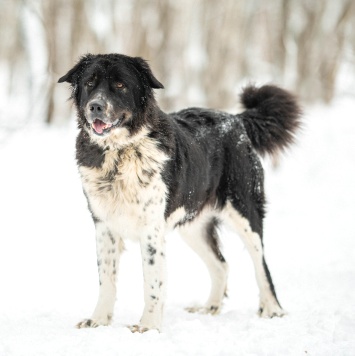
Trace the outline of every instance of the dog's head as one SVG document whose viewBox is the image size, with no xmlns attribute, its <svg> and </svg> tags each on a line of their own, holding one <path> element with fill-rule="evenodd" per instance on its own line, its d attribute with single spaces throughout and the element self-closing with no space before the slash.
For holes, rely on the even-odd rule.
<svg viewBox="0 0 355 356">
<path fill-rule="evenodd" d="M 66 82 L 71 83 L 72 96 L 78 112 L 79 126 L 87 131 L 91 136 L 102 137 L 107 137 L 117 130 L 126 129 L 132 134 L 145 124 L 144 120 L 147 108 L 154 103 L 153 89 L 164 87 L 154 76 L 146 61 L 138 57 L 132 57 L 116 54 L 97 55 L 87 54 L 66 74 L 58 80 L 59 83 Z"/>
</svg>

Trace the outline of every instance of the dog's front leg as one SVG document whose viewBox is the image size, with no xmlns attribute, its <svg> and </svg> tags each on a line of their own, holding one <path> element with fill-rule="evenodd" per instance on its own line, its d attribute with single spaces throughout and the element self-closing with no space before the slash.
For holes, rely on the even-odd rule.
<svg viewBox="0 0 355 356">
<path fill-rule="evenodd" d="M 144 332 L 153 329 L 161 330 L 163 309 L 165 301 L 166 281 L 165 241 L 164 234 L 164 229 L 160 226 L 156 226 L 153 231 L 145 234 L 141 237 L 140 242 L 143 268 L 144 282 L 144 295 L 145 305 L 142 317 L 139 325 L 135 325 L 130 328 L 132 332 Z"/>
<path fill-rule="evenodd" d="M 116 277 L 120 255 L 123 249 L 123 241 L 119 238 L 115 237 L 102 221 L 100 221 L 95 223 L 96 229 L 96 237 L 97 259 L 100 286 L 98 299 L 96 307 L 90 319 L 86 319 L 76 325 L 78 328 L 93 327 L 110 324 L 113 315 L 113 311 L 116 297 Z"/>
</svg>

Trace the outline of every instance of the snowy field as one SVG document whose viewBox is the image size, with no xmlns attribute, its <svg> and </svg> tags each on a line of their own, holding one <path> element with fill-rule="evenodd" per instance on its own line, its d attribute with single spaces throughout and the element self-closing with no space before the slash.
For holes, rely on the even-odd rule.
<svg viewBox="0 0 355 356">
<path fill-rule="evenodd" d="M 0 195 L 1 234 L 0 241 L 0 356 L 18 356 L 165 355 L 355 355 L 355 100 L 343 99 L 335 101 L 331 107 L 314 107 L 306 110 L 304 131 L 294 149 L 282 159 L 276 171 L 266 160 L 266 185 L 268 197 L 268 214 L 265 224 L 265 241 L 266 255 L 280 301 L 289 314 L 281 319 L 260 319 L 256 314 L 258 303 L 256 283 L 248 254 L 237 236 L 225 231 L 223 241 L 225 255 L 230 264 L 229 295 L 221 314 L 217 316 L 188 314 L 183 307 L 203 303 L 208 294 L 209 278 L 203 265 L 175 234 L 168 236 L 168 297 L 162 334 L 154 331 L 143 334 L 133 334 L 124 326 L 138 322 L 143 306 L 142 272 L 138 245 L 129 242 L 120 267 L 118 295 L 113 324 L 108 327 L 76 330 L 73 326 L 83 318 L 89 317 L 95 305 L 98 291 L 94 230 L 81 189 L 74 159 L 75 126 L 52 128 L 26 126 L 0 145 L 1 174 Z"/>
</svg>

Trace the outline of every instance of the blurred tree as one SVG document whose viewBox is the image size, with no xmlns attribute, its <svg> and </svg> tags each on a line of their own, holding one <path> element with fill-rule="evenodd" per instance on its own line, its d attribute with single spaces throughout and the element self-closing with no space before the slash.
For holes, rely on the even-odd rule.
<svg viewBox="0 0 355 356">
<path fill-rule="evenodd" d="M 354 29 L 354 21 L 355 17 L 353 0 L 346 0 L 337 2 L 325 1 L 310 2 L 306 0 L 303 0 L 298 3 L 298 10 L 306 20 L 299 32 L 296 32 L 297 48 L 297 71 L 298 75 L 295 89 L 301 96 L 309 101 L 314 101 L 320 99 L 326 102 L 330 102 L 334 95 L 335 88 L 338 71 L 343 59 L 343 55 L 347 45 L 346 39 L 350 39 L 350 36 L 345 37 L 350 28 Z"/>
<path fill-rule="evenodd" d="M 336 93 L 339 74 L 343 65 L 354 61 L 355 5 L 354 0 L 317 0 L 279 0 L 271 1 L 249 0 L 240 1 L 188 0 L 173 1 L 161 0 L 54 0 L 0 0 L 0 71 L 2 86 L 0 93 L 1 100 L 16 102 L 23 98 L 16 112 L 18 123 L 21 117 L 49 122 L 65 120 L 70 116 L 68 106 L 63 104 L 63 98 L 68 96 L 67 88 L 56 85 L 58 77 L 62 75 L 85 53 L 115 52 L 144 57 L 149 60 L 153 70 L 166 89 L 157 93 L 163 109 L 170 110 L 192 105 L 201 105 L 219 108 L 235 108 L 240 87 L 248 81 L 265 82 L 274 82 L 294 91 L 304 100 L 311 102 L 319 100 L 330 102 Z M 4 106 L 0 105 L 1 127 L 13 119 L 8 113 L 4 114 Z M 355 69 L 352 63 L 352 76 Z"/>
</svg>

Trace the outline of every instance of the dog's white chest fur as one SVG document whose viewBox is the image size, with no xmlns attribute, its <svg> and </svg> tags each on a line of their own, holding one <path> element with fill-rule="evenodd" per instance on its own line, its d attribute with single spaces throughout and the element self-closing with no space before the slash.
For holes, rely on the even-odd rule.
<svg viewBox="0 0 355 356">
<path fill-rule="evenodd" d="M 159 150 L 154 141 L 147 136 L 140 140 L 119 150 L 105 150 L 105 158 L 101 168 L 90 168 L 83 166 L 79 167 L 84 190 L 89 202 L 91 211 L 96 219 L 105 222 L 111 231 L 124 238 L 137 239 L 141 231 L 151 225 L 155 220 L 164 216 L 167 190 L 161 176 L 161 171 L 167 158 L 163 152 Z"/>
</svg>

